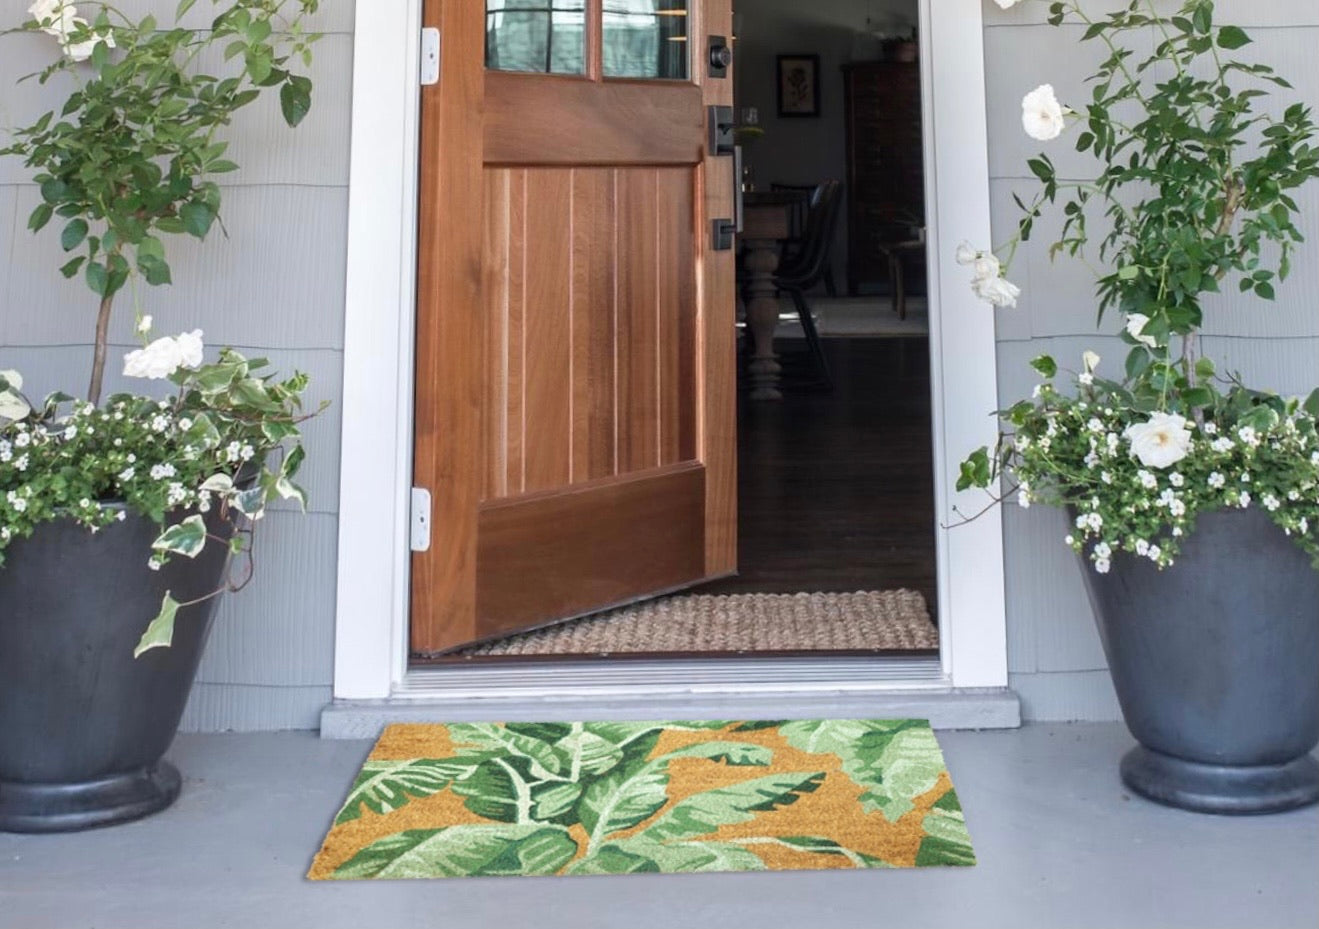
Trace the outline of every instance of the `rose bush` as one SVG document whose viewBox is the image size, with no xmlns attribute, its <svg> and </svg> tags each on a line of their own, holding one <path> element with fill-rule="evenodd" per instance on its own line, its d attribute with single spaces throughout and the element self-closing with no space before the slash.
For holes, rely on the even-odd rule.
<svg viewBox="0 0 1319 929">
<path fill-rule="evenodd" d="M 249 360 L 227 347 L 208 360 L 201 330 L 152 339 L 153 318 L 143 312 L 140 288 L 132 287 L 140 348 L 124 356 L 124 376 L 171 383 L 176 391 L 169 397 L 117 394 L 100 403 L 114 299 L 132 281 L 158 287 L 173 282 L 166 244 L 170 237 L 206 238 L 221 217 L 222 191 L 214 177 L 236 170 L 223 135 L 236 112 L 277 87 L 284 118 L 295 127 L 310 110 L 311 82 L 293 67 L 308 64 L 316 37 L 303 29 L 319 0 L 213 0 L 217 11 L 208 28 L 160 28 L 152 15 L 134 22 L 110 4 L 34 0 L 23 24 L 2 34 L 32 32 L 51 36 L 59 49 L 54 61 L 35 76 L 42 84 L 61 73 L 73 79 L 74 89 L 62 106 L 15 132 L 0 156 L 18 156 L 34 173 L 42 198 L 27 223 L 36 234 L 59 218 L 61 247 L 74 255 L 60 269 L 66 278 L 81 274 L 98 305 L 91 377 L 85 400 L 58 392 L 35 404 L 24 393 L 19 372 L 0 370 L 0 566 L 7 547 L 56 519 L 71 518 L 93 532 L 133 512 L 154 520 L 162 529 L 146 559 L 156 569 L 169 557 L 196 557 L 208 544 L 225 545 L 245 569 L 202 600 L 244 585 L 251 576 L 252 533 L 268 506 L 281 498 L 305 506 L 305 495 L 294 481 L 305 457 L 300 433 L 307 376 L 275 377 L 264 359 Z M 178 604 L 168 592 L 136 651 L 170 644 Z M 228 73 L 212 74 L 201 63 L 212 46 L 221 49 Z M 181 0 L 176 15 L 181 22 L 197 0 Z M 206 514 L 220 517 L 224 531 L 208 530 Z"/>
<path fill-rule="evenodd" d="M 1257 506 L 1319 562 L 1319 389 L 1303 399 L 1254 389 L 1201 354 L 1199 338 L 1209 300 L 1229 280 L 1258 301 L 1272 300 L 1301 240 L 1293 191 L 1319 175 L 1319 156 L 1310 108 L 1294 102 L 1276 116 L 1259 109 L 1269 91 L 1291 87 L 1268 66 L 1229 57 L 1252 40 L 1239 26 L 1215 24 L 1212 0 L 1137 0 L 1103 17 L 1093 17 L 1074 0 L 1048 3 L 1049 24 L 1080 23 L 1084 41 L 1102 43 L 1107 57 L 1088 81 L 1091 100 L 1074 110 L 1059 102 L 1052 86 L 1045 83 L 1022 99 L 1023 129 L 1035 140 L 1054 141 L 1070 126 L 1077 127 L 1074 148 L 1096 159 L 1096 177 L 1080 182 L 1062 179 L 1047 153 L 1028 160 L 1042 187 L 1031 203 L 1016 198 L 1024 213 L 1000 263 L 994 253 L 963 244 L 956 259 L 972 268 L 974 292 L 995 306 L 1014 306 L 1020 291 L 1004 278 L 1020 243 L 1028 240 L 1042 211 L 1062 199 L 1063 228 L 1049 255 L 1080 256 L 1091 243 L 1090 226 L 1097 208 L 1107 228 L 1099 243 L 1098 311 L 1121 316 L 1120 336 L 1130 348 L 1118 374 L 1104 377 L 1098 354 L 1087 351 L 1069 383 L 1060 383 L 1058 362 L 1046 355 L 1031 363 L 1044 380 L 1031 398 L 1000 412 L 1005 427 L 996 449 L 982 448 L 963 461 L 958 490 L 1006 483 L 1024 507 L 1040 501 L 1075 510 L 1075 531 L 1065 540 L 1104 573 L 1119 550 L 1171 566 L 1200 512 Z M 994 0 L 1004 10 L 1029 0 Z"/>
</svg>

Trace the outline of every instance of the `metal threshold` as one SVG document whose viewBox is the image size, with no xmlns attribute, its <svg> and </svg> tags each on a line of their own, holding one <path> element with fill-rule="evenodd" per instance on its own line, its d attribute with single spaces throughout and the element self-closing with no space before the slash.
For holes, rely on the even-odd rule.
<svg viewBox="0 0 1319 929">
<path fill-rule="evenodd" d="M 722 718 L 927 717 L 936 728 L 1012 728 L 1021 724 L 1018 697 L 1006 688 L 970 689 L 953 687 L 937 658 L 849 657 L 807 658 L 657 659 L 530 662 L 410 670 L 388 700 L 336 701 L 323 710 L 321 734 L 327 738 L 371 738 L 388 723 L 426 721 Z"/>
</svg>

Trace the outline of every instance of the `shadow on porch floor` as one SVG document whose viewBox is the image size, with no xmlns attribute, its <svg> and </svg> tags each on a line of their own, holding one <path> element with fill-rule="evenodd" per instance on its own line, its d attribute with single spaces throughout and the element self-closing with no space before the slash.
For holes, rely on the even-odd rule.
<svg viewBox="0 0 1319 929">
<path fill-rule="evenodd" d="M 0 927 L 332 927 L 336 926 L 557 927 L 860 927 L 864 926 L 1145 927 L 1312 927 L 1319 923 L 1319 809 L 1268 817 L 1235 819 L 1185 814 L 1124 795 L 1114 765 L 1131 741 L 1120 724 L 1034 725 L 1016 731 L 938 733 L 981 864 L 971 869 L 464 880 L 314 884 L 302 876 L 370 743 L 321 741 L 312 733 L 181 736 L 170 755 L 188 777 L 178 805 L 150 820 L 88 834 L 43 837 L 0 834 Z"/>
</svg>

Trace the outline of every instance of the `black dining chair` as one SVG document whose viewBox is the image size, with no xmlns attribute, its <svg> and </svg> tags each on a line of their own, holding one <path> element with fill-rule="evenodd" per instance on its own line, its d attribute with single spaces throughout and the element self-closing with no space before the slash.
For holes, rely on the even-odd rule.
<svg viewBox="0 0 1319 929">
<path fill-rule="evenodd" d="M 824 280 L 830 266 L 831 248 L 840 214 L 841 196 L 841 182 L 830 179 L 819 185 L 819 193 L 808 214 L 800 249 L 778 268 L 774 276 L 774 283 L 779 290 L 788 293 L 792 299 L 820 380 L 825 387 L 832 388 L 832 379 L 812 313 L 806 298 L 806 292 Z"/>
<path fill-rule="evenodd" d="M 792 205 L 790 213 L 789 236 L 783 243 L 780 258 L 781 265 L 791 263 L 802 251 L 810 212 L 817 207 L 827 182 L 804 185 L 772 182 L 769 188 L 773 191 L 798 193 L 801 201 Z M 837 293 L 832 266 L 826 263 L 822 279 L 828 297 L 836 297 Z"/>
</svg>

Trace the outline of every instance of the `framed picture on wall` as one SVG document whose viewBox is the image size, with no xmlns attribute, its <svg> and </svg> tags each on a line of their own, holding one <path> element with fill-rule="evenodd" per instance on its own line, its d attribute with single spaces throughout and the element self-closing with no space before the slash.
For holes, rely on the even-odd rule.
<svg viewBox="0 0 1319 929">
<path fill-rule="evenodd" d="M 820 113 L 819 55 L 810 54 L 787 54 L 777 56 L 777 109 L 779 117 L 818 117 Z"/>
</svg>

